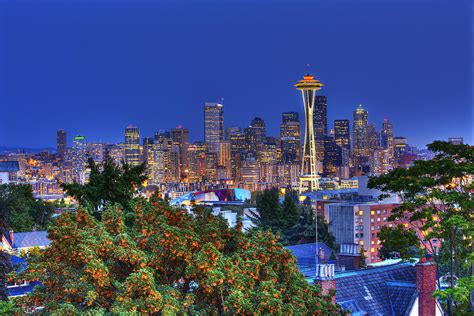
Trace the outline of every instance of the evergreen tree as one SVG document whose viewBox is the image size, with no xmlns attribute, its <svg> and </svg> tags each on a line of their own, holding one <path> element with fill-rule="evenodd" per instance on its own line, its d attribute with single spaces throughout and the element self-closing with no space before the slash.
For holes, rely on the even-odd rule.
<svg viewBox="0 0 474 316">
<path fill-rule="evenodd" d="M 91 158 L 88 159 L 88 167 L 90 170 L 89 182 L 83 185 L 78 183 L 60 184 L 65 193 L 77 200 L 79 203 L 97 217 L 100 217 L 102 210 L 106 203 L 117 203 L 125 210 L 130 211 L 132 198 L 147 178 L 145 174 L 146 169 L 145 164 L 134 166 L 130 166 L 126 164 L 121 166 L 116 164 L 110 156 L 106 155 L 104 161 L 98 164 Z"/>
</svg>

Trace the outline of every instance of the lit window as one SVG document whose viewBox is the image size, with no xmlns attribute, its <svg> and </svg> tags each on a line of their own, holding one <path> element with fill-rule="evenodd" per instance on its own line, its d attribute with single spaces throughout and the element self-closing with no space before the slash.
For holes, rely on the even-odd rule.
<svg viewBox="0 0 474 316">
<path fill-rule="evenodd" d="M 372 247 L 370 251 L 372 252 L 370 253 L 374 253 L 375 252 L 375 248 Z"/>
<path fill-rule="evenodd" d="M 377 214 L 380 214 L 382 212 L 379 210 L 377 210 Z"/>
<path fill-rule="evenodd" d="M 359 215 L 362 216 L 363 215 L 363 211 L 361 211 L 363 210 L 359 211 Z"/>
<path fill-rule="evenodd" d="M 373 239 L 371 242 L 371 245 L 374 245 L 375 243 L 375 241 Z"/>
<path fill-rule="evenodd" d="M 375 211 L 372 210 L 371 213 L 371 215 L 375 215 Z"/>
<path fill-rule="evenodd" d="M 374 222 L 374 218 L 371 218 L 371 222 L 373 223 Z"/>
<path fill-rule="evenodd" d="M 373 226 L 371 226 L 371 230 L 374 230 L 376 228 Z"/>
<path fill-rule="evenodd" d="M 360 245 L 364 245 L 364 241 L 362 240 L 360 240 L 359 243 Z"/>
<path fill-rule="evenodd" d="M 377 222 L 380 222 L 382 220 L 379 218 L 377 218 Z"/>
<path fill-rule="evenodd" d="M 383 217 L 383 218 L 384 223 L 387 219 L 386 217 Z"/>
</svg>

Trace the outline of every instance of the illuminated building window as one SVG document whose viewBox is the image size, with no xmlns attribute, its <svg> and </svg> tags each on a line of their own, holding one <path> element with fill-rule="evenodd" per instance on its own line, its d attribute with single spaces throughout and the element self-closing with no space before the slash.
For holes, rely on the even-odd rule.
<svg viewBox="0 0 474 316">
<path fill-rule="evenodd" d="M 371 230 L 374 230 L 376 228 L 373 226 L 371 226 Z"/>
<path fill-rule="evenodd" d="M 382 212 L 379 210 L 377 210 L 377 214 L 380 214 Z"/>
<path fill-rule="evenodd" d="M 372 252 L 370 253 L 374 253 L 375 252 L 375 248 L 372 247 L 370 251 Z"/>
<path fill-rule="evenodd" d="M 360 245 L 364 245 L 364 241 L 362 240 L 360 240 L 359 243 Z"/>
<path fill-rule="evenodd" d="M 375 215 L 375 211 L 372 210 L 371 213 L 371 215 Z"/>
<path fill-rule="evenodd" d="M 374 222 L 374 218 L 371 218 L 371 222 Z"/>
<path fill-rule="evenodd" d="M 363 215 L 363 211 L 359 211 L 359 215 L 362 216 Z"/>
</svg>

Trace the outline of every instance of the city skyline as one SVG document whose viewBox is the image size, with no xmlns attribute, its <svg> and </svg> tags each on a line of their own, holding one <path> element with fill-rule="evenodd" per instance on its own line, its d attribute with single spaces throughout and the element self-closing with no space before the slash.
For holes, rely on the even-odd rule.
<svg viewBox="0 0 474 316">
<path fill-rule="evenodd" d="M 282 112 L 296 111 L 303 117 L 299 96 L 291 85 L 306 72 L 306 63 L 311 64 L 311 72 L 326 84 L 323 95 L 327 96 L 328 130 L 335 119 L 351 119 L 354 108 L 361 103 L 369 113 L 369 121 L 379 128 L 384 118 L 390 118 L 397 135 L 408 137 L 410 144 L 421 147 L 436 139 L 463 137 L 466 143 L 472 143 L 472 123 L 470 65 L 469 19 L 464 13 L 470 9 L 468 1 L 440 1 L 427 6 L 426 1 L 416 0 L 409 5 L 388 1 L 374 7 L 370 1 L 353 4 L 341 1 L 313 3 L 302 1 L 295 5 L 286 0 L 273 5 L 249 3 L 251 10 L 241 11 L 235 2 L 203 7 L 189 3 L 186 13 L 173 1 L 160 6 L 147 2 L 124 2 L 120 7 L 96 2 L 92 13 L 75 2 L 60 7 L 55 1 L 35 2 L 9 2 L 5 10 L 0 10 L 7 27 L 0 29 L 0 38 L 5 44 L 1 50 L 0 101 L 3 113 L 8 118 L 0 127 L 0 146 L 17 147 L 54 147 L 56 129 L 66 129 L 69 135 L 86 135 L 90 141 L 122 142 L 122 129 L 130 124 L 139 126 L 143 135 L 152 136 L 154 131 L 173 128 L 180 125 L 190 129 L 190 141 L 203 140 L 202 105 L 206 102 L 224 102 L 226 109 L 225 126 L 246 126 L 255 117 L 261 117 L 267 122 L 268 135 L 277 136 Z M 314 34 L 315 40 L 308 43 L 308 48 L 301 50 L 301 40 Z M 281 10 L 285 11 L 285 19 L 279 19 Z M 181 89 L 181 81 L 186 81 L 187 88 Z M 344 10 L 337 5 L 344 2 Z"/>
</svg>

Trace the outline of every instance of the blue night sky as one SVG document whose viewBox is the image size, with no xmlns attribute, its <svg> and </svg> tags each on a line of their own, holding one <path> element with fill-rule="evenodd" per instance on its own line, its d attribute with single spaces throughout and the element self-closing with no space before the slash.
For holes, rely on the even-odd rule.
<svg viewBox="0 0 474 316">
<path fill-rule="evenodd" d="M 140 126 L 142 136 L 152 136 L 154 131 L 182 125 L 189 128 L 192 140 L 203 139 L 203 103 L 225 98 L 225 126 L 247 126 L 253 117 L 260 116 L 266 121 L 268 134 L 277 136 L 282 111 L 303 111 L 300 96 L 292 85 L 305 73 L 308 62 L 316 77 L 326 85 L 321 92 L 328 97 L 328 127 L 335 118 L 352 118 L 352 112 L 360 102 L 369 112 L 369 120 L 380 128 L 384 116 L 393 122 L 396 136 L 406 136 L 411 144 L 421 146 L 435 139 L 463 136 L 468 143 L 472 143 L 472 66 L 471 1 L 453 0 L 346 1 L 336 0 L 235 1 L 103 0 L 97 1 L 3 0 L 0 5 L 0 146 L 42 147 L 55 145 L 55 131 L 60 128 L 67 129 L 69 142 L 74 134 L 83 134 L 91 141 L 119 142 L 123 140 L 123 129 L 130 124 Z"/>
</svg>

